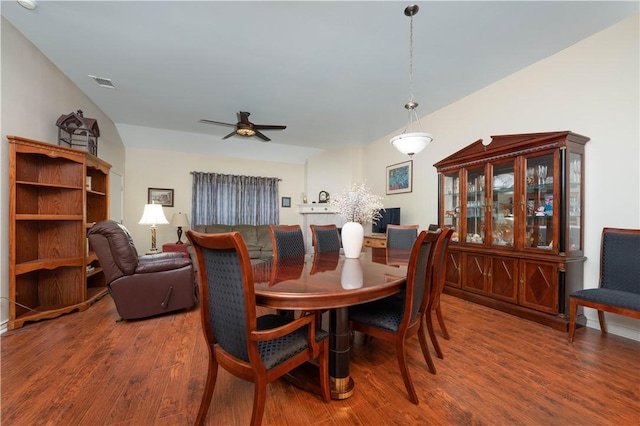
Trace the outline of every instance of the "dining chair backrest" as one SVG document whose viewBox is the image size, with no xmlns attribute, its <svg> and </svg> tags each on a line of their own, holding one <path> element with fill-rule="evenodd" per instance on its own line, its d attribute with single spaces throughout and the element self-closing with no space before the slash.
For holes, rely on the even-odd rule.
<svg viewBox="0 0 640 426">
<path fill-rule="evenodd" d="M 436 244 L 433 260 L 431 287 L 431 296 L 430 305 L 437 306 L 444 287 L 446 275 L 446 256 L 447 258 L 449 244 L 453 233 L 453 228 L 441 228 L 439 239 Z"/>
<path fill-rule="evenodd" d="M 387 245 L 386 243 L 387 248 L 392 248 L 411 249 L 418 236 L 418 225 L 393 225 L 389 224 L 387 227 L 386 237 Z"/>
<path fill-rule="evenodd" d="M 204 274 L 204 280 L 200 280 L 200 300 L 206 311 L 202 313 L 206 318 L 203 323 L 203 327 L 211 342 L 215 342 L 225 351 L 237 358 L 249 362 L 248 342 L 247 337 L 250 329 L 255 329 L 256 324 L 255 299 L 253 288 L 253 278 L 250 258 L 244 241 L 238 231 L 228 234 L 208 234 L 211 238 L 195 241 L 194 247 L 197 260 L 203 263 L 202 268 L 198 267 L 198 273 Z"/>
<path fill-rule="evenodd" d="M 305 255 L 304 239 L 300 225 L 270 225 L 270 230 L 272 242 L 274 262 L 281 258 L 285 258 L 301 256 Z"/>
<path fill-rule="evenodd" d="M 330 251 L 339 251 L 341 244 L 339 233 L 336 224 L 324 225 L 314 225 L 310 225 L 312 237 L 312 244 L 314 248 L 314 253 L 318 253 Z"/>
<path fill-rule="evenodd" d="M 418 236 L 412 249 L 407 272 L 407 294 L 413 294 L 413 303 L 411 307 L 411 315 L 409 319 L 409 324 L 415 323 L 417 315 L 421 315 L 426 309 L 430 301 L 431 294 L 430 293 L 431 286 L 429 284 L 433 275 L 432 271 L 436 246 L 440 236 L 439 232 L 437 233 L 422 231 Z M 406 310 L 410 306 L 405 306 Z"/>
</svg>

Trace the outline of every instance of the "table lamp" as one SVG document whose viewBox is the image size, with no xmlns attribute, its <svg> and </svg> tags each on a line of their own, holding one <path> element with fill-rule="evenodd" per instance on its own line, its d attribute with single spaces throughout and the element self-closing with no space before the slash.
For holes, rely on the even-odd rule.
<svg viewBox="0 0 640 426">
<path fill-rule="evenodd" d="M 183 214 L 180 212 L 173 215 L 171 221 L 171 226 L 177 227 L 178 240 L 175 244 L 185 244 L 181 241 L 181 237 L 183 232 L 182 228 L 189 226 L 188 218 L 187 214 Z"/>
<path fill-rule="evenodd" d="M 145 204 L 143 215 L 138 224 L 145 224 L 150 225 L 151 233 L 152 240 L 151 249 L 147 254 L 157 253 L 158 251 L 156 244 L 156 238 L 157 224 L 167 224 L 169 223 L 164 214 L 161 204 Z"/>
</svg>

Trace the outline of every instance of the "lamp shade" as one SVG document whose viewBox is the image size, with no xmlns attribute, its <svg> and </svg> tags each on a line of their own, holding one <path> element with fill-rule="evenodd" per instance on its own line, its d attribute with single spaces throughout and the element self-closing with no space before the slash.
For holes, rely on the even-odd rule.
<svg viewBox="0 0 640 426">
<path fill-rule="evenodd" d="M 164 214 L 161 204 L 146 204 L 144 210 L 142 218 L 140 219 L 139 224 L 155 225 L 158 224 L 167 224 L 169 223 Z"/>
<path fill-rule="evenodd" d="M 171 226 L 176 227 L 189 227 L 188 217 L 187 214 L 185 214 L 178 212 L 180 213 L 174 214 L 172 215 L 171 224 Z"/>
<path fill-rule="evenodd" d="M 432 135 L 428 133 L 418 132 L 414 132 L 410 133 L 403 133 L 392 138 L 390 142 L 396 149 L 404 154 L 411 156 L 423 150 L 433 139 Z"/>
</svg>

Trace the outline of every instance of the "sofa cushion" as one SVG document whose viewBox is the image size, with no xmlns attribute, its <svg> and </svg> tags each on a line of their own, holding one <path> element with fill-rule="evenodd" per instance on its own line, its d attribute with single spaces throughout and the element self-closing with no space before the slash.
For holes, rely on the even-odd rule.
<svg viewBox="0 0 640 426">
<path fill-rule="evenodd" d="M 256 225 L 257 235 L 257 241 L 258 245 L 262 247 L 263 252 L 273 252 L 272 245 L 272 241 L 270 231 L 270 225 Z"/>
<path fill-rule="evenodd" d="M 194 231 L 208 234 L 223 233 L 232 232 L 232 228 L 230 225 L 216 224 L 209 225 L 197 225 L 193 227 Z"/>
<path fill-rule="evenodd" d="M 261 245 L 258 244 L 257 231 L 255 225 L 250 225 L 243 224 L 239 225 L 233 225 L 232 227 L 233 231 L 239 232 L 242 236 L 249 250 L 256 249 L 261 249 Z"/>
</svg>

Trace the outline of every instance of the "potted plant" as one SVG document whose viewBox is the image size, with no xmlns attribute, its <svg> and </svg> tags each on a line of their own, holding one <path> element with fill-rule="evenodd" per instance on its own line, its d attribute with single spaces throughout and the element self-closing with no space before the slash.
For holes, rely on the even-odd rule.
<svg viewBox="0 0 640 426">
<path fill-rule="evenodd" d="M 339 214 L 348 221 L 343 226 L 341 231 L 342 243 L 346 258 L 358 258 L 361 252 L 364 236 L 364 230 L 363 225 L 369 223 L 376 223 L 382 216 L 380 212 L 383 208 L 382 197 L 372 194 L 365 184 L 353 184 L 347 191 L 330 199 L 330 206 Z"/>
</svg>

